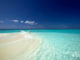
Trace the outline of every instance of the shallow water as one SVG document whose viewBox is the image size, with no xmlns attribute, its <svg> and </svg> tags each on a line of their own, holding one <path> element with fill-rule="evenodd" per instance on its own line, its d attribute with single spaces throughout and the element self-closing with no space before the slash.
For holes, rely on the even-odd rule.
<svg viewBox="0 0 80 60">
<path fill-rule="evenodd" d="M 80 60 L 80 30 L 72 29 L 74 30 L 31 30 L 31 34 L 32 32 L 35 36 L 36 35 L 37 38 L 41 39 L 42 42 L 41 43 L 38 47 L 39 48 L 37 48 L 29 55 L 24 57 L 25 60 Z M 21 30 L 8 30 L 7 32 L 7 30 L 4 32 L 4 31 L 1 33 L 9 33 L 16 32 L 20 32 Z M 23 30 L 23 31 L 27 32 L 27 30 Z"/>
<path fill-rule="evenodd" d="M 35 34 L 37 34 L 38 36 L 41 37 L 43 41 L 43 46 L 45 46 L 45 49 L 50 52 L 47 53 L 46 51 L 44 53 L 42 55 L 45 55 L 45 56 L 42 56 L 44 58 L 45 57 L 45 59 L 42 59 L 42 60 L 80 60 L 80 30 L 76 30 L 76 29 L 75 30 L 37 30 L 37 32 L 35 31 Z M 32 32 L 34 32 L 33 30 Z M 49 46 L 47 47 L 47 45 Z M 46 53 L 46 55 L 44 53 Z M 46 55 L 48 55 L 47 57 Z M 38 31 L 39 31 L 39 32 Z M 45 44 L 45 45 L 44 44 Z"/>
</svg>

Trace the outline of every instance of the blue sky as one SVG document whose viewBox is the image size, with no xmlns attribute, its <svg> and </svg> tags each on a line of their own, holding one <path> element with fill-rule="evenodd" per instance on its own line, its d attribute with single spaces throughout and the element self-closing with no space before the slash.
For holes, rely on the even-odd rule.
<svg viewBox="0 0 80 60">
<path fill-rule="evenodd" d="M 0 0 L 0 29 L 25 29 L 29 28 L 32 29 L 30 28 L 38 29 L 36 28 L 41 29 L 43 29 L 48 28 L 46 29 L 52 28 L 50 29 L 54 28 L 52 29 L 60 28 L 58 29 L 76 28 L 80 28 L 80 1 L 78 0 L 5 0 L 7 1 L 3 0 Z"/>
</svg>

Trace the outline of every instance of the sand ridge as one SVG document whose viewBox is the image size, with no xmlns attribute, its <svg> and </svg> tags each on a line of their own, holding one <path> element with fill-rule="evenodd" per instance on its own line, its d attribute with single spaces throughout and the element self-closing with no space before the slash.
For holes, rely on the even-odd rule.
<svg viewBox="0 0 80 60">
<path fill-rule="evenodd" d="M 27 55 L 34 50 L 39 46 L 41 42 L 39 38 L 38 40 L 35 36 L 36 35 L 32 35 L 34 34 L 23 32 L 25 33 L 12 33 L 8 34 L 10 33 L 6 34 L 8 33 L 4 34 L 0 34 L 1 35 L 0 38 L 0 60 L 15 60 L 18 59 L 14 57 L 17 56 L 18 56 L 22 54 L 26 53 L 26 55 Z M 3 36 L 2 37 L 2 35 L 3 35 Z M 14 36 L 15 36 L 15 37 L 14 38 Z M 4 37 L 5 37 L 5 38 L 4 39 Z M 12 59 L 12 58 L 13 58 L 14 59 Z"/>
</svg>

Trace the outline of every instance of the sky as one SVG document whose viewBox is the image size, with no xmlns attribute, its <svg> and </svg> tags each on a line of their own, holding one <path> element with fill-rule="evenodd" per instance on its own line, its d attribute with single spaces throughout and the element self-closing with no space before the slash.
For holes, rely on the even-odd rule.
<svg viewBox="0 0 80 60">
<path fill-rule="evenodd" d="M 80 26 L 80 1 L 78 0 L 0 0 L 0 29 L 70 29 L 68 28 L 72 29 L 73 27 L 73 29 L 78 28 L 79 30 Z"/>
</svg>

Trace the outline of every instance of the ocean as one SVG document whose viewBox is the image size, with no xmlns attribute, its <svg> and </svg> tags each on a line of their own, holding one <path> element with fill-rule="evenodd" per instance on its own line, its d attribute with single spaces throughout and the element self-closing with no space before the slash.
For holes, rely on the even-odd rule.
<svg viewBox="0 0 80 60">
<path fill-rule="evenodd" d="M 37 47 L 39 48 L 37 48 L 26 58 L 25 59 L 25 60 L 29 59 L 28 60 L 30 60 L 29 58 L 30 56 L 31 59 L 32 60 L 80 60 L 80 29 L 51 29 L 53 30 L 49 29 L 50 30 L 43 29 L 45 30 L 29 30 L 30 32 L 30 34 L 32 34 L 36 36 L 37 38 L 41 39 L 41 44 Z M 13 33 L 22 32 L 20 31 L 28 32 L 28 30 L 0 30 L 0 34 L 4 33 L 4 34 L 9 33 Z M 32 56 L 36 57 L 37 58 L 33 59 L 31 57 Z M 33 55 L 37 54 L 36 55 L 36 56 Z"/>
</svg>

